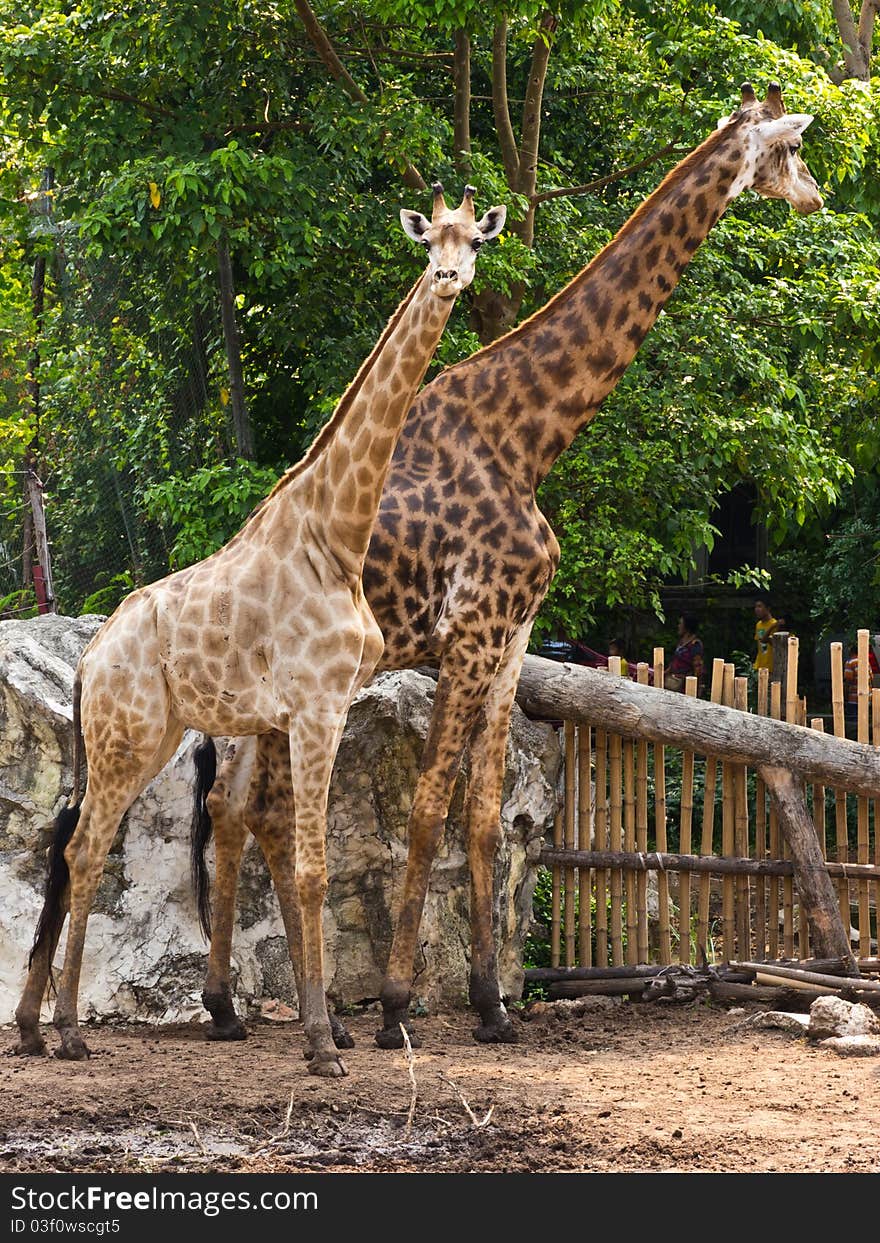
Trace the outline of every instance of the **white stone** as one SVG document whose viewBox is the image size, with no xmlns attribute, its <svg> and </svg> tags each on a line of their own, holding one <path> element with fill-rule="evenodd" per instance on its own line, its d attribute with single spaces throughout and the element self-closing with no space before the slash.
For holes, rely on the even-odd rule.
<svg viewBox="0 0 880 1243">
<path fill-rule="evenodd" d="M 778 1029 L 795 1035 L 802 1036 L 807 1034 L 810 1021 L 810 1015 L 794 1012 L 783 1012 L 769 1011 L 757 1016 L 754 1025 L 758 1027 Z"/>
<path fill-rule="evenodd" d="M 436 686 L 431 679 L 412 671 L 382 674 L 361 693 L 350 711 L 331 785 L 328 837 L 329 895 L 324 919 L 328 987 L 333 998 L 348 1004 L 377 997 L 390 944 L 394 903 L 401 891 L 406 855 L 406 821 Z M 190 888 L 188 845 L 193 786 L 192 751 L 198 736 L 188 733 L 174 758 L 131 808 L 109 857 L 88 930 L 80 997 L 82 1016 L 178 1021 L 202 1015 L 200 996 L 206 958 Z M 71 697 L 74 665 L 82 648 L 100 626 L 101 618 L 48 618 L 0 622 L 0 1021 L 10 1021 L 24 980 L 25 961 L 39 910 L 50 821 L 69 793 L 72 777 Z M 522 947 L 531 922 L 536 859 L 542 833 L 552 825 L 560 750 L 551 727 L 530 721 L 515 707 L 509 742 L 502 811 L 503 838 L 496 865 L 496 923 L 502 984 L 509 997 L 519 997 L 522 987 Z M 436 863 L 421 930 L 415 993 L 433 1005 L 467 998 L 469 883 L 462 809 L 465 778 L 459 778 L 446 835 Z M 273 998 L 295 1008 L 295 990 L 277 904 L 261 854 L 252 842 L 245 855 L 233 949 L 234 984 L 239 1007 Z"/>
<path fill-rule="evenodd" d="M 841 1056 L 855 1056 L 859 1057 L 880 1056 L 880 1037 L 862 1034 L 832 1037 L 820 1041 L 820 1047 L 829 1048 Z"/>
<path fill-rule="evenodd" d="M 880 1018 L 868 1007 L 859 1003 L 853 1003 L 836 996 L 820 996 L 811 1004 L 809 1034 L 812 1040 L 822 1040 L 835 1037 L 865 1036 L 880 1036 Z"/>
</svg>

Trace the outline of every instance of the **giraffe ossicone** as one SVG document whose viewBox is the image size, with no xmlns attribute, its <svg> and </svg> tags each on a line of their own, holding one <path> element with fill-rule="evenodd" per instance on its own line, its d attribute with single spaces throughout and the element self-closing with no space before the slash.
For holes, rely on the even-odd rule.
<svg viewBox="0 0 880 1243">
<path fill-rule="evenodd" d="M 799 153 L 809 114 L 786 114 L 780 87 L 772 83 L 763 102 L 746 83 L 739 104 L 718 129 L 676 166 L 591 263 L 532 317 L 500 339 L 437 376 L 417 397 L 396 448 L 364 569 L 365 592 L 386 639 L 380 669 L 440 665 L 437 693 L 409 822 L 407 868 L 382 1000 L 385 1020 L 376 1040 L 385 1047 L 401 1046 L 400 1022 L 406 1023 L 419 926 L 433 857 L 437 851 L 465 745 L 470 746 L 470 790 L 466 808 L 471 876 L 471 1000 L 480 1015 L 477 1040 L 504 1042 L 516 1036 L 500 995 L 493 927 L 493 881 L 508 723 L 530 629 L 558 564 L 559 546 L 536 502 L 536 487 L 621 378 L 702 241 L 733 199 L 747 187 L 766 197 L 786 199 L 799 213 L 822 207 L 819 190 Z M 235 874 L 248 830 L 266 850 L 272 823 L 292 797 L 286 738 L 274 733 L 235 746 L 221 767 L 217 785 L 223 797 L 222 833 L 217 836 L 217 915 L 230 930 Z M 210 980 L 229 987 L 229 948 L 213 953 Z M 271 812 L 262 793 L 271 789 Z"/>
<path fill-rule="evenodd" d="M 78 1025 L 77 995 L 87 920 L 110 845 L 125 811 L 174 753 L 187 726 L 212 734 L 252 735 L 280 729 L 287 737 L 296 808 L 269 860 L 278 894 L 297 926 L 291 946 L 312 1072 L 330 1077 L 347 1073 L 335 1046 L 324 993 L 321 917 L 327 883 L 325 853 L 327 786 L 350 701 L 372 673 L 383 649 L 382 635 L 362 592 L 362 569 L 389 463 L 403 423 L 459 294 L 473 279 L 475 254 L 504 225 L 505 209 L 498 206 L 477 222 L 470 191 L 456 210 L 447 208 L 440 190 L 430 222 L 416 212 L 402 213 L 404 228 L 424 245 L 429 265 L 392 316 L 376 345 L 305 457 L 284 476 L 230 542 L 202 562 L 132 593 L 102 627 L 80 658 L 75 681 L 75 786 L 71 805 L 56 820 L 45 897 L 24 992 L 16 1013 L 22 1054 L 46 1051 L 37 1022 L 63 920 L 69 914 L 67 945 L 53 1018 L 61 1039 L 59 1056 L 77 1060 L 89 1055 Z M 78 802 L 83 749 L 89 765 L 85 794 Z"/>
</svg>

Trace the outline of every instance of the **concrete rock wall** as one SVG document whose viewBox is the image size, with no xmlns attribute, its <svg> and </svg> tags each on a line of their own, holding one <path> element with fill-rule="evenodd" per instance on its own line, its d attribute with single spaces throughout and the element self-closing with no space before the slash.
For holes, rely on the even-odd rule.
<svg viewBox="0 0 880 1243">
<path fill-rule="evenodd" d="M 432 680 L 412 671 L 380 675 L 352 705 L 331 787 L 328 846 L 330 888 L 325 919 L 328 989 L 338 1002 L 351 1003 L 378 996 L 405 864 L 405 828 L 435 690 Z M 175 757 L 131 808 L 113 845 L 89 927 L 81 993 L 82 1015 L 173 1021 L 201 1014 L 200 993 L 206 954 L 190 889 L 188 847 L 196 735 L 187 733 Z M 24 977 L 24 965 L 40 905 L 45 856 L 52 818 L 68 797 L 72 778 L 71 681 L 79 653 L 102 623 L 100 617 L 48 618 L 0 622 L 0 1021 L 10 1021 Z M 522 946 L 530 924 L 535 860 L 555 809 L 559 749 L 552 729 L 529 721 L 516 708 L 509 741 L 502 815 L 504 838 L 496 870 L 496 913 L 502 981 L 511 997 L 520 992 Z M 465 782 L 460 779 L 454 798 L 446 838 L 435 866 L 422 931 L 416 994 L 432 1005 L 466 998 L 469 894 L 462 811 Z M 233 959 L 237 1001 L 242 1008 L 275 999 L 295 1007 L 295 990 L 277 905 L 260 852 L 252 843 L 244 858 Z"/>
</svg>

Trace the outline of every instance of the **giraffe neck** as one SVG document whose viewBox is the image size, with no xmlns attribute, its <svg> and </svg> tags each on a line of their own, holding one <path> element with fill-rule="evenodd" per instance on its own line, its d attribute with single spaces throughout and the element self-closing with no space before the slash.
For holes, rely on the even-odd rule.
<svg viewBox="0 0 880 1243">
<path fill-rule="evenodd" d="M 426 271 L 407 295 L 392 317 L 376 346 L 339 402 L 333 416 L 313 444 L 305 458 L 283 477 L 262 508 L 271 512 L 265 515 L 283 536 L 287 484 L 311 466 L 314 494 L 313 507 L 320 518 L 325 542 L 346 573 L 360 577 L 390 461 L 402 427 L 439 342 L 455 301 L 432 294 L 430 276 Z"/>
<path fill-rule="evenodd" d="M 510 402 L 504 450 L 507 466 L 533 490 L 617 384 L 680 279 L 689 261 L 727 206 L 748 182 L 752 159 L 747 133 L 736 123 L 710 137 L 674 169 L 597 257 L 541 311 L 473 360 L 506 369 Z"/>
</svg>

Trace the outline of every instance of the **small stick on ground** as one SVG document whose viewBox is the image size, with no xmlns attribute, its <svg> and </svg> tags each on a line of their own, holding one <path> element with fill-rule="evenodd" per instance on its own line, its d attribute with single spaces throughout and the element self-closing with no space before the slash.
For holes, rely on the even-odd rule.
<svg viewBox="0 0 880 1243">
<path fill-rule="evenodd" d="M 412 1127 L 417 1099 L 417 1086 L 414 1069 L 414 1057 L 410 1039 L 404 1024 L 400 1022 L 399 1026 L 401 1031 L 411 1087 L 411 1094 L 404 1134 L 409 1135 Z"/>
<path fill-rule="evenodd" d="M 482 1129 L 488 1125 L 494 1112 L 494 1105 L 491 1106 L 482 1120 L 478 1119 L 461 1090 L 451 1079 L 441 1074 L 439 1077 L 445 1083 L 454 1091 L 468 1116 L 473 1126 L 477 1129 Z"/>
</svg>

